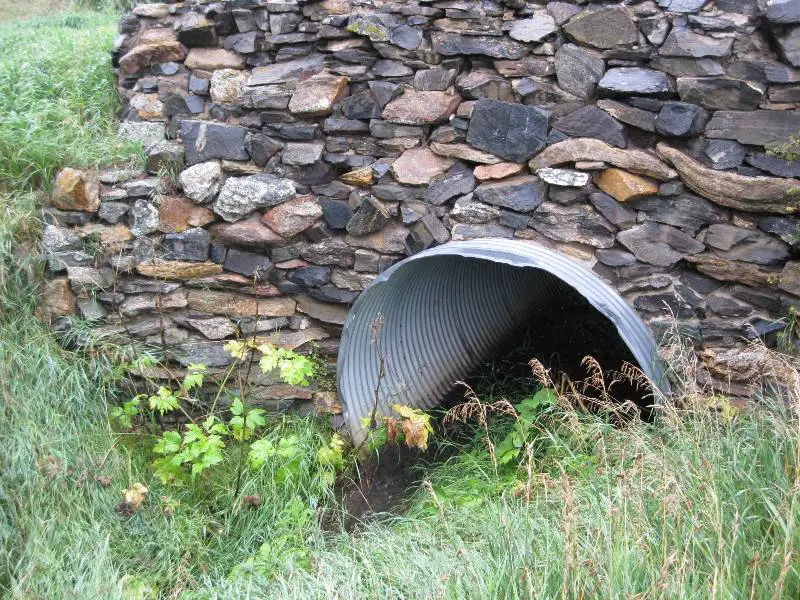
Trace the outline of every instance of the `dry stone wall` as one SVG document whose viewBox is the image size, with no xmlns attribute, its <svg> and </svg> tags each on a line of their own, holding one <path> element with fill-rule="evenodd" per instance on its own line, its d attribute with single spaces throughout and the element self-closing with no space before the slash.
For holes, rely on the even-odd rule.
<svg viewBox="0 0 800 600">
<path fill-rule="evenodd" d="M 744 395 L 753 366 L 740 351 L 742 342 L 757 335 L 769 338 L 786 325 L 780 320 L 800 297 L 797 209 L 800 165 L 768 153 L 800 132 L 800 0 L 659 0 L 587 3 L 583 1 L 463 0 L 235 0 L 219 2 L 195 1 L 140 5 L 122 18 L 113 58 L 124 107 L 119 135 L 145 144 L 148 173 L 113 168 L 98 173 L 65 169 L 59 174 L 45 215 L 44 246 L 51 277 L 43 294 L 42 315 L 55 320 L 72 313 L 100 322 L 102 332 L 160 346 L 180 365 L 202 362 L 218 369 L 226 365 L 225 340 L 254 333 L 297 349 L 317 344 L 321 353 L 332 358 L 348 307 L 376 275 L 404 257 L 448 241 L 484 237 L 517 238 L 555 248 L 586 263 L 617 289 L 657 332 L 676 314 L 713 375 Z M 311 399 L 311 392 L 263 381 L 264 402 Z"/>
</svg>

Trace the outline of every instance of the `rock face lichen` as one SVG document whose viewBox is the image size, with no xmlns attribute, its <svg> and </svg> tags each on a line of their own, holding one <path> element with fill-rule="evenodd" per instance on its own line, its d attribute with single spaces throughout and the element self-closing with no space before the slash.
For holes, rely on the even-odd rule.
<svg viewBox="0 0 800 600">
<path fill-rule="evenodd" d="M 149 172 L 64 170 L 56 180 L 43 240 L 50 276 L 39 313 L 52 319 L 78 311 L 87 318 L 101 318 L 103 331 L 144 342 L 165 343 L 178 363 L 197 362 L 237 334 L 282 336 L 300 348 L 316 342 L 322 354 L 334 354 L 347 308 L 375 275 L 410 254 L 447 241 L 486 237 L 518 238 L 555 248 L 583 261 L 610 282 L 657 332 L 675 313 L 707 358 L 756 334 L 770 336 L 782 326 L 777 321 L 800 297 L 797 272 L 800 163 L 775 158 L 768 152 L 800 131 L 799 18 L 794 3 L 754 2 L 740 15 L 734 2 L 682 1 L 581 3 L 362 1 L 191 1 L 152 5 L 123 15 L 113 57 L 124 107 L 121 135 L 146 144 Z M 284 388 L 264 397 L 309 399 L 309 391 Z M 757 40 L 773 39 L 774 49 Z"/>
</svg>

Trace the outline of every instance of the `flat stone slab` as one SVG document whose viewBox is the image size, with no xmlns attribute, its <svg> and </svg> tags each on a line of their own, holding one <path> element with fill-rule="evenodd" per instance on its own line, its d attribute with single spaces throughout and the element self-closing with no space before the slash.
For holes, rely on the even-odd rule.
<svg viewBox="0 0 800 600">
<path fill-rule="evenodd" d="M 529 159 L 545 146 L 551 115 L 549 111 L 530 106 L 482 98 L 474 106 L 467 135 L 467 142 L 474 147 L 511 162 L 523 162 Z"/>
</svg>

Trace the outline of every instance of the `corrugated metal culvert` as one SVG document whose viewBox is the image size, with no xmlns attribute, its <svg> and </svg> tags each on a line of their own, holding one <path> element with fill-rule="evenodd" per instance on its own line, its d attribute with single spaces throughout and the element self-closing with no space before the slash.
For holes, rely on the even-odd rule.
<svg viewBox="0 0 800 600">
<path fill-rule="evenodd" d="M 463 242 L 451 242 L 416 254 L 380 274 L 354 304 L 344 325 L 337 365 L 339 395 L 353 440 L 357 443 L 365 437 L 361 421 L 373 413 L 378 388 L 377 416 L 389 415 L 393 403 L 428 409 L 438 404 L 449 390 L 523 328 L 534 314 L 546 314 L 562 295 L 575 290 L 612 323 L 644 373 L 661 385 L 667 386 L 652 334 L 633 309 L 612 288 L 586 267 L 562 254 L 527 241 L 499 239 L 482 239 Z M 373 342 L 376 321 L 381 320 L 379 345 Z M 385 356 L 385 374 L 380 378 L 380 355 Z"/>
</svg>

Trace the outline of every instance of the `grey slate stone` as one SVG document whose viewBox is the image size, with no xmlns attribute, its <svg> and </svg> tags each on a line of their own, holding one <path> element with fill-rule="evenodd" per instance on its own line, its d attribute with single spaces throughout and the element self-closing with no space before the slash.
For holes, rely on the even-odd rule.
<svg viewBox="0 0 800 600">
<path fill-rule="evenodd" d="M 657 223 L 651 221 L 620 232 L 617 236 L 617 240 L 635 255 L 638 260 L 650 264 L 663 267 L 669 267 L 683 259 L 687 254 L 691 255 L 701 252 L 706 247 L 701 242 L 671 226 Z"/>
<path fill-rule="evenodd" d="M 602 78 L 605 72 L 605 62 L 598 52 L 584 49 L 574 44 L 564 44 L 556 52 L 554 62 L 558 84 L 563 90 L 582 98 L 590 98 L 594 95 L 598 83 Z"/>
<path fill-rule="evenodd" d="M 800 27 L 797 26 L 789 28 L 782 32 L 775 34 L 775 39 L 778 45 L 782 58 L 793 67 L 800 67 Z"/>
<path fill-rule="evenodd" d="M 633 265 L 636 261 L 636 257 L 632 254 L 623 250 L 614 248 L 604 249 L 596 249 L 595 254 L 598 260 L 605 265 L 612 267 L 620 267 Z"/>
<path fill-rule="evenodd" d="M 550 112 L 538 108 L 483 98 L 477 101 L 471 117 L 466 141 L 471 145 L 503 159 L 515 162 L 527 161 L 545 146 L 550 118 Z"/>
<path fill-rule="evenodd" d="M 800 130 L 800 112 L 792 111 L 756 110 L 758 111 L 718 111 L 714 113 L 706 128 L 705 135 L 713 139 L 733 139 L 742 144 L 774 147 L 785 143 Z"/>
<path fill-rule="evenodd" d="M 764 99 L 764 94 L 762 90 L 745 81 L 726 78 L 677 78 L 677 85 L 678 93 L 683 101 L 698 104 L 713 110 L 755 110 Z"/>
<path fill-rule="evenodd" d="M 472 225 L 470 224 L 458 223 L 452 227 L 451 235 L 454 240 L 465 240 L 490 237 L 511 239 L 514 235 L 514 230 L 510 228 L 499 225 L 485 224 L 487 225 L 479 224 Z"/>
<path fill-rule="evenodd" d="M 209 255 L 210 241 L 210 236 L 209 232 L 199 227 L 195 227 L 179 233 L 169 233 L 164 236 L 164 245 L 166 249 L 165 256 L 168 260 L 203 261 L 207 260 Z"/>
<path fill-rule="evenodd" d="M 650 67 L 657 70 L 665 72 L 676 77 L 707 77 L 722 76 L 727 73 L 720 63 L 710 58 L 699 58 L 699 59 L 680 57 L 667 57 L 657 56 L 650 63 Z"/>
<path fill-rule="evenodd" d="M 556 241 L 571 242 L 576 242 L 599 248 L 611 248 L 614 243 L 614 234 L 615 228 L 594 211 L 592 207 L 586 204 L 561 205 L 548 202 L 542 204 L 534 213 L 530 222 L 530 227 L 547 237 Z"/>
<path fill-rule="evenodd" d="M 256 277 L 260 280 L 265 278 L 272 264 L 268 257 L 264 255 L 245 251 L 234 248 L 229 248 L 223 266 L 225 270 L 240 274 L 249 277 Z"/>
<path fill-rule="evenodd" d="M 181 122 L 180 131 L 181 138 L 186 152 L 186 164 L 191 165 L 217 158 L 232 160 L 247 160 L 249 156 L 246 150 L 246 141 L 247 131 L 244 127 L 220 124 L 202 121 L 185 120 Z"/>
<path fill-rule="evenodd" d="M 433 32 L 432 39 L 434 52 L 445 56 L 464 55 L 483 55 L 498 59 L 520 59 L 528 53 L 528 49 L 523 43 L 508 39 L 489 36 L 472 36 L 443 32 Z"/>
<path fill-rule="evenodd" d="M 732 38 L 725 38 L 719 39 L 694 33 L 686 29 L 673 28 L 658 53 L 664 56 L 689 57 L 697 58 L 708 57 L 725 57 L 730 56 L 733 43 Z"/>
<path fill-rule="evenodd" d="M 764 13 L 766 20 L 773 24 L 782 25 L 800 23 L 800 3 L 796 0 L 769 0 Z"/>
<path fill-rule="evenodd" d="M 406 25 L 402 25 L 391 29 L 389 36 L 389 42 L 407 50 L 414 50 L 419 47 L 423 38 L 422 29 Z"/>
<path fill-rule="evenodd" d="M 323 211 L 323 218 L 331 229 L 341 230 L 345 228 L 348 222 L 353 217 L 353 212 L 348 202 L 341 200 L 330 199 L 321 197 L 317 199 Z"/>
<path fill-rule="evenodd" d="M 685 102 L 666 102 L 659 113 L 655 120 L 656 131 L 662 135 L 674 137 L 691 137 L 699 135 L 703 130 L 709 118 L 709 113 L 697 105 Z"/>
<path fill-rule="evenodd" d="M 582 44 L 604 49 L 635 44 L 638 40 L 638 30 L 627 9 L 622 6 L 609 6 L 597 9 L 587 9 L 576 15 L 563 26 L 563 31 L 572 39 Z"/>
<path fill-rule="evenodd" d="M 291 272 L 287 277 L 290 281 L 309 287 L 316 287 L 324 285 L 330 282 L 331 270 L 329 267 L 317 266 L 310 266 L 297 269 Z"/>
<path fill-rule="evenodd" d="M 115 224 L 119 222 L 129 210 L 128 204 L 121 202 L 106 201 L 101 203 L 98 213 L 98 217 L 110 223 Z"/>
<path fill-rule="evenodd" d="M 247 177 L 231 177 L 226 180 L 217 199 L 213 204 L 213 210 L 228 222 L 237 221 L 253 211 L 258 209 L 277 205 L 295 195 L 295 187 L 290 180 L 280 178 L 267 174 L 261 174 Z"/>
<path fill-rule="evenodd" d="M 634 208 L 644 214 L 647 221 L 654 221 L 674 226 L 695 234 L 701 227 L 712 224 L 725 223 L 730 220 L 730 211 L 694 194 L 684 193 L 677 197 L 668 198 L 655 196 L 631 202 Z"/>
<path fill-rule="evenodd" d="M 758 228 L 765 232 L 776 236 L 789 245 L 794 249 L 800 246 L 800 223 L 797 219 L 789 217 L 769 216 L 760 219 L 758 222 Z"/>
<path fill-rule="evenodd" d="M 450 168 L 445 175 L 432 181 L 427 188 L 425 195 L 425 201 L 435 206 L 439 206 L 451 199 L 472 192 L 476 185 L 476 181 L 471 168 L 460 162 L 456 162 Z"/>
<path fill-rule="evenodd" d="M 160 222 L 158 208 L 144 199 L 138 199 L 134 204 L 129 211 L 128 215 L 129 219 L 129 228 L 132 234 L 137 237 L 145 236 L 156 231 Z"/>
<path fill-rule="evenodd" d="M 664 41 L 670 29 L 670 21 L 663 15 L 657 15 L 652 17 L 640 19 L 639 24 L 640 29 L 650 43 L 656 46 L 660 46 Z"/>
<path fill-rule="evenodd" d="M 709 2 L 709 0 L 658 0 L 658 6 L 671 12 L 682 13 L 692 13 L 697 12 L 704 7 L 703 6 Z"/>
<path fill-rule="evenodd" d="M 547 185 L 536 176 L 519 176 L 495 182 L 483 183 L 476 188 L 474 192 L 476 198 L 482 202 L 521 212 L 529 212 L 540 206 L 547 196 Z"/>
<path fill-rule="evenodd" d="M 612 96 L 623 96 L 634 95 L 651 96 L 662 98 L 671 96 L 673 92 L 672 86 L 666 74 L 659 71 L 637 67 L 617 67 L 607 71 L 598 84 L 598 90 L 601 95 Z"/>
<path fill-rule="evenodd" d="M 380 119 L 382 111 L 377 98 L 372 91 L 367 91 L 355 94 L 343 99 L 339 104 L 344 115 L 349 119 Z"/>
<path fill-rule="evenodd" d="M 787 245 L 771 236 L 756 230 L 742 228 L 726 224 L 714 224 L 708 228 L 705 238 L 705 243 L 716 251 L 715 253 L 730 260 L 736 260 L 763 265 L 770 265 L 779 264 L 786 260 L 789 255 Z"/>
<path fill-rule="evenodd" d="M 637 219 L 636 211 L 626 204 L 621 203 L 606 194 L 598 192 L 599 193 L 592 193 L 588 195 L 589 200 L 596 210 L 611 223 L 620 228 L 625 228 L 634 225 Z"/>
<path fill-rule="evenodd" d="M 572 137 L 587 137 L 600 139 L 616 147 L 625 148 L 629 142 L 625 126 L 618 122 L 605 111 L 593 106 L 585 106 L 555 121 L 554 128 Z"/>
<path fill-rule="evenodd" d="M 800 178 L 800 161 L 790 161 L 773 156 L 769 156 L 763 153 L 757 152 L 748 155 L 745 160 L 748 164 L 761 170 L 779 177 L 796 178 Z"/>
<path fill-rule="evenodd" d="M 389 211 L 380 201 L 375 198 L 370 196 L 363 201 L 358 209 L 346 225 L 346 231 L 352 235 L 365 235 L 379 231 L 387 224 L 391 221 L 392 216 Z"/>
<path fill-rule="evenodd" d="M 735 168 L 742 164 L 746 153 L 746 147 L 735 141 L 729 140 L 710 140 L 704 151 L 705 154 L 711 162 L 712 169 L 722 170 Z"/>
<path fill-rule="evenodd" d="M 539 42 L 546 38 L 555 32 L 558 28 L 553 17 L 545 13 L 535 13 L 529 18 L 517 19 L 504 25 L 504 30 L 508 30 L 508 35 L 513 39 L 524 42 Z"/>
</svg>

